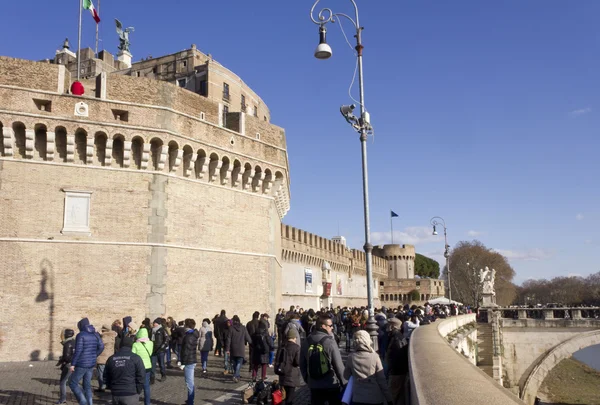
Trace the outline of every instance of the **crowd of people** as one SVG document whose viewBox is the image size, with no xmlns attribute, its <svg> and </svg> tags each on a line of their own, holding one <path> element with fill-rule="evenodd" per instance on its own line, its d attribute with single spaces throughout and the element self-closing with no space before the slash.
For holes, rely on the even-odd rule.
<svg viewBox="0 0 600 405">
<path fill-rule="evenodd" d="M 376 345 L 369 333 L 369 311 L 365 308 L 329 308 L 316 311 L 292 306 L 288 310 L 280 309 L 272 322 L 269 314 L 256 312 L 245 326 L 237 314 L 229 318 L 225 309 L 211 319 L 205 318 L 199 328 L 192 317 L 178 323 L 171 317 L 144 320 L 137 328 L 130 315 L 102 327 L 99 334 L 86 317 L 77 324 L 78 334 L 72 329 L 65 329 L 62 334 L 63 353 L 57 365 L 61 369 L 59 405 L 66 402 L 68 385 L 80 405 L 93 405 L 92 379 L 95 371 L 98 382 L 97 392 L 110 391 L 114 405 L 131 405 L 139 403 L 142 392 L 145 405 L 150 405 L 152 385 L 167 380 L 167 369 L 182 369 L 187 393 L 187 405 L 194 405 L 196 368 L 198 363 L 200 376 L 207 376 L 209 352 L 223 359 L 223 375 L 230 376 L 232 382 L 239 382 L 248 351 L 248 368 L 252 380 L 264 387 L 268 368 L 273 368 L 278 380 L 279 403 L 293 405 L 296 389 L 305 383 L 310 390 L 311 404 L 335 405 L 343 402 L 355 404 L 405 404 L 408 369 L 408 347 L 412 333 L 417 328 L 445 317 L 470 311 L 463 307 L 425 304 L 420 306 L 375 309 Z M 343 362 L 341 346 L 347 355 Z"/>
</svg>

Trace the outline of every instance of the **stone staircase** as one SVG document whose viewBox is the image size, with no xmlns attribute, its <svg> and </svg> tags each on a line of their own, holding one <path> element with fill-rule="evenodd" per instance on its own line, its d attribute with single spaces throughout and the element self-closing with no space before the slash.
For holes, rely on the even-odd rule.
<svg viewBox="0 0 600 405">
<path fill-rule="evenodd" d="M 487 374 L 493 378 L 493 342 L 492 325 L 489 323 L 477 323 L 478 344 L 477 361 L 477 366 Z"/>
</svg>

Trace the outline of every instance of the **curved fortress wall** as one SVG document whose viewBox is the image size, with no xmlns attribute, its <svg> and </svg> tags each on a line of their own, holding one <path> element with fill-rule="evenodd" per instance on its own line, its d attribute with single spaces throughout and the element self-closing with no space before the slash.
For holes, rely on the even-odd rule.
<svg viewBox="0 0 600 405">
<path fill-rule="evenodd" d="M 75 97 L 64 93 L 70 79 L 63 66 L 0 57 L 0 291 L 0 358 L 5 361 L 57 357 L 60 352 L 59 337 L 62 328 L 74 328 L 78 320 L 86 315 L 97 328 L 129 314 L 138 325 L 145 316 L 171 315 L 176 319 L 211 317 L 223 308 L 246 319 L 256 310 L 273 312 L 280 305 L 281 261 L 280 221 L 289 209 L 289 180 L 284 130 L 262 120 L 239 112 L 232 128 L 220 126 L 217 105 L 206 98 L 170 84 L 148 79 L 102 74 L 97 79 L 95 89 L 86 88 L 86 97 Z M 261 131 L 260 140 L 243 134 Z M 31 344 L 23 345 L 24 335 Z"/>
<path fill-rule="evenodd" d="M 282 224 L 281 228 L 283 269 L 282 274 L 282 306 L 287 309 L 292 305 L 298 305 L 304 309 L 334 306 L 366 306 L 367 290 L 365 256 L 363 251 L 348 248 L 340 243 L 290 226 Z M 373 256 L 373 288 L 374 304 L 377 308 L 380 304 L 378 297 L 380 281 L 387 278 L 387 261 L 379 257 Z M 307 277 L 311 282 L 307 284 Z"/>
</svg>

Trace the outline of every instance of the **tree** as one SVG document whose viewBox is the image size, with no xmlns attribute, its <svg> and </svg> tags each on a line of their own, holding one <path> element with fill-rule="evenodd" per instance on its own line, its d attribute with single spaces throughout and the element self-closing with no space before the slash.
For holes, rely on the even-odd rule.
<svg viewBox="0 0 600 405">
<path fill-rule="evenodd" d="M 499 253 L 486 247 L 483 243 L 475 240 L 471 242 L 465 241 L 458 242 L 452 251 L 449 259 L 451 274 L 452 299 L 473 306 L 479 306 L 481 297 L 481 289 L 479 277 L 479 270 L 488 267 L 496 270 L 495 285 L 496 303 L 501 306 L 511 305 L 516 296 L 517 288 L 512 282 L 515 272 L 506 258 Z M 448 285 L 447 270 L 444 266 L 443 277 Z"/>
<path fill-rule="evenodd" d="M 415 274 L 423 278 L 439 278 L 440 272 L 440 266 L 438 262 L 434 260 L 423 255 L 417 253 L 415 257 L 414 266 Z"/>
<path fill-rule="evenodd" d="M 600 273 L 592 274 L 585 278 L 573 276 L 571 277 L 557 277 L 550 280 L 543 279 L 539 280 L 526 280 L 518 290 L 518 295 L 514 303 L 530 305 L 554 303 L 569 305 L 598 305 L 600 302 Z"/>
<path fill-rule="evenodd" d="M 418 301 L 421 299 L 421 295 L 419 291 L 415 289 L 409 293 L 410 300 L 413 301 Z"/>
</svg>

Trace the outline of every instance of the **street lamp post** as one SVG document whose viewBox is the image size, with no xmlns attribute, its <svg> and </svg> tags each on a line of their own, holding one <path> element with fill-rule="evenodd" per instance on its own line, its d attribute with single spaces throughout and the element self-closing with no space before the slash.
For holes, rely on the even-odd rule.
<svg viewBox="0 0 600 405">
<path fill-rule="evenodd" d="M 326 24 L 336 22 L 336 18 L 345 18 L 352 23 L 356 31 L 356 44 L 355 48 L 357 57 L 359 90 L 360 117 L 353 116 L 354 104 L 340 107 L 340 111 L 348 123 L 360 134 L 359 139 L 361 143 L 364 214 L 365 246 L 364 246 L 366 262 L 367 292 L 369 318 L 367 322 L 367 330 L 370 335 L 375 349 L 377 350 L 377 324 L 374 318 L 373 284 L 372 263 L 372 253 L 373 247 L 371 243 L 370 230 L 368 184 L 367 145 L 367 137 L 372 131 L 369 113 L 365 110 L 364 95 L 363 68 L 363 48 L 361 36 L 363 28 L 360 26 L 358 8 L 355 0 L 350 0 L 355 10 L 355 19 L 343 13 L 335 13 L 329 8 L 323 8 L 318 14 L 318 18 L 314 19 L 314 11 L 320 0 L 316 0 L 310 12 L 311 20 L 319 26 L 320 41 L 314 55 L 318 59 L 327 59 L 331 57 L 333 51 L 326 41 Z"/>
<path fill-rule="evenodd" d="M 448 282 L 449 300 L 452 301 L 451 288 L 451 275 L 449 259 L 449 250 L 450 246 L 448 245 L 447 238 L 447 228 L 444 219 L 440 217 L 436 216 L 436 217 L 431 218 L 430 222 L 433 227 L 433 235 L 438 235 L 436 227 L 441 225 L 444 229 L 444 233 L 445 247 L 444 256 L 446 260 L 446 265 L 448 278 Z"/>
</svg>

